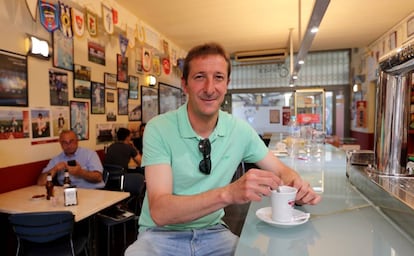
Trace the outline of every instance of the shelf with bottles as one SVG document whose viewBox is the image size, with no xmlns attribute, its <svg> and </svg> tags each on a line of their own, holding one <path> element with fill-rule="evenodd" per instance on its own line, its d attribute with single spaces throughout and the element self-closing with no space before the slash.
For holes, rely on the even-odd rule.
<svg viewBox="0 0 414 256">
<path fill-rule="evenodd" d="M 301 89 L 295 91 L 295 115 L 299 124 L 302 125 L 311 125 L 313 128 L 324 131 L 325 129 L 325 93 L 324 89 L 316 88 L 312 89 Z"/>
</svg>

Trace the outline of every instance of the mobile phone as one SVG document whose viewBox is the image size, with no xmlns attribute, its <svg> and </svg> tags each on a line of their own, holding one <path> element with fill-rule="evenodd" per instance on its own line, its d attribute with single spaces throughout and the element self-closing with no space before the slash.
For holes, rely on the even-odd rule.
<svg viewBox="0 0 414 256">
<path fill-rule="evenodd" d="M 76 166 L 76 161 L 74 160 L 68 160 L 67 163 L 69 166 Z"/>
</svg>

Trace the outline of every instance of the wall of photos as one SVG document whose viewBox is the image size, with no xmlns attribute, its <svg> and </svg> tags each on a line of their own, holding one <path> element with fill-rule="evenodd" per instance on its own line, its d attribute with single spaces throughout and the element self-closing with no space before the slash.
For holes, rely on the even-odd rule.
<svg viewBox="0 0 414 256">
<path fill-rule="evenodd" d="M 182 104 L 180 85 L 180 72 L 177 66 L 177 59 L 185 56 L 185 52 L 173 43 L 113 1 L 106 0 L 104 6 L 99 0 L 93 1 L 70 0 L 64 1 L 44 0 L 46 6 L 60 8 L 59 3 L 63 4 L 62 10 L 70 7 L 84 13 L 84 18 L 92 18 L 97 26 L 85 27 L 82 36 L 79 31 L 72 31 L 72 37 L 67 35 L 67 30 L 59 28 L 51 32 L 46 30 L 55 24 L 42 21 L 42 10 L 31 11 L 25 1 L 0 0 L 0 31 L 2 37 L 0 47 L 0 168 L 20 164 L 49 159 L 62 151 L 57 140 L 60 130 L 71 128 L 77 132 L 81 146 L 96 150 L 104 148 L 110 141 L 115 129 L 120 126 L 125 126 L 134 131 L 138 129 L 140 123 L 167 109 L 174 108 Z M 49 42 L 54 51 L 49 60 L 26 55 L 25 39 L 29 35 L 34 35 Z M 162 84 L 151 87 L 147 86 L 146 77 L 151 74 Z M 103 15 L 112 19 L 112 32 L 102 20 Z M 159 102 L 162 97 L 171 103 L 167 106 L 160 106 Z"/>
</svg>

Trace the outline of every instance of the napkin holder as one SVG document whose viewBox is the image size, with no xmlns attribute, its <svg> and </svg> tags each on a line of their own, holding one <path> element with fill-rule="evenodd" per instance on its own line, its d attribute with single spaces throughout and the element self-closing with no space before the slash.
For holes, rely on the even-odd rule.
<svg viewBox="0 0 414 256">
<path fill-rule="evenodd" d="M 74 187 L 64 188 L 64 205 L 67 206 L 76 205 L 78 204 L 77 195 L 77 189 Z"/>
</svg>

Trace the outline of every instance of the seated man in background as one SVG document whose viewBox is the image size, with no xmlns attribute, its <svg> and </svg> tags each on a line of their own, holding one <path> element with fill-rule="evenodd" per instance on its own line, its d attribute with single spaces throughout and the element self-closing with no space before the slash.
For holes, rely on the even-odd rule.
<svg viewBox="0 0 414 256">
<path fill-rule="evenodd" d="M 64 170 L 68 170 L 73 187 L 74 186 L 81 188 L 103 188 L 105 184 L 104 184 L 102 175 L 103 169 L 101 162 L 96 152 L 92 150 L 78 146 L 78 136 L 72 131 L 68 130 L 64 130 L 60 133 L 59 142 L 63 151 L 63 152 L 51 159 L 38 178 L 38 185 L 45 185 L 47 175 L 51 172 L 52 177 L 57 179 L 60 184 L 63 184 L 64 174 Z"/>
<path fill-rule="evenodd" d="M 147 123 L 141 123 L 140 127 L 139 128 L 139 137 L 133 139 L 133 142 L 135 147 L 139 152 L 142 156 L 143 152 L 143 137 L 146 124 Z"/>
<path fill-rule="evenodd" d="M 105 155 L 104 164 L 118 165 L 124 168 L 124 170 L 128 170 L 128 165 L 131 158 L 136 163 L 138 167 L 141 165 L 141 155 L 133 145 L 132 140 L 132 135 L 129 129 L 123 128 L 119 128 L 117 132 L 117 141 L 109 146 Z"/>
</svg>

